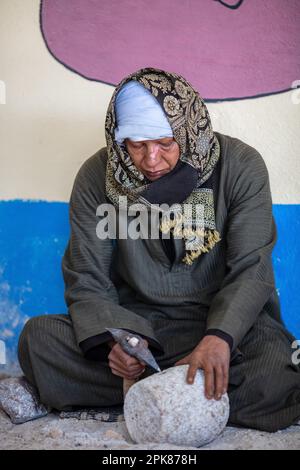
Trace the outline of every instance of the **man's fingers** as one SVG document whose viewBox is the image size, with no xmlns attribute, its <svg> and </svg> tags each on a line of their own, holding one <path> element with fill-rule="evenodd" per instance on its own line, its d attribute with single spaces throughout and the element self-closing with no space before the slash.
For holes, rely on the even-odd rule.
<svg viewBox="0 0 300 470">
<path fill-rule="evenodd" d="M 127 354 L 121 347 L 118 343 L 113 346 L 111 351 L 108 357 L 109 361 L 109 365 L 113 373 L 124 378 L 131 379 L 139 377 L 145 370 L 146 364 L 138 359 L 133 357 Z M 144 339 L 145 347 L 149 343 Z"/>
<path fill-rule="evenodd" d="M 128 367 L 133 366 L 140 364 L 140 362 L 135 358 L 129 355 L 124 351 L 123 350 L 119 344 L 116 344 L 113 348 L 109 356 L 112 355 L 118 358 L 118 360 Z"/>
<path fill-rule="evenodd" d="M 214 380 L 214 371 L 212 367 L 210 366 L 205 368 L 204 367 L 205 383 L 205 394 L 206 398 L 210 399 L 213 398 L 214 394 L 215 387 Z"/>
<path fill-rule="evenodd" d="M 174 365 L 177 366 L 187 364 L 187 360 L 186 362 L 184 359 L 180 359 L 182 360 L 176 362 Z"/>
<path fill-rule="evenodd" d="M 116 369 L 125 374 L 137 374 L 144 370 L 145 370 L 145 367 L 143 365 L 139 365 L 130 367 L 126 367 L 119 361 L 112 358 L 109 361 L 109 365 L 111 369 Z"/>
<path fill-rule="evenodd" d="M 127 367 L 121 362 L 112 358 L 110 359 L 109 360 L 109 364 L 110 368 L 112 366 L 121 369 L 130 373 L 134 373 L 145 368 L 146 367 L 140 364 L 139 364 L 135 366 Z"/>
<path fill-rule="evenodd" d="M 176 366 L 188 364 L 190 363 L 190 355 L 186 356 L 179 360 L 174 364 Z"/>
<path fill-rule="evenodd" d="M 188 367 L 187 378 L 187 382 L 190 384 L 192 384 L 194 381 L 196 373 L 198 369 L 198 366 L 194 364 L 190 364 L 189 369 Z"/>
<path fill-rule="evenodd" d="M 144 371 L 144 369 L 139 370 L 139 371 L 132 373 L 130 373 L 127 371 L 114 366 L 111 366 L 111 370 L 114 375 L 117 375 L 123 378 L 125 378 L 131 380 L 139 377 Z"/>
<path fill-rule="evenodd" d="M 217 401 L 218 400 L 221 398 L 223 392 L 224 386 L 224 378 L 223 369 L 221 365 L 217 365 L 219 366 L 215 366 L 214 370 L 215 378 L 215 390 L 214 397 Z"/>
<path fill-rule="evenodd" d="M 117 376 L 121 377 L 121 378 L 129 380 L 133 380 L 139 377 L 137 376 L 139 375 L 133 376 L 131 376 L 127 374 L 125 374 L 122 372 L 121 372 L 117 369 L 112 369 L 112 373 Z"/>
</svg>

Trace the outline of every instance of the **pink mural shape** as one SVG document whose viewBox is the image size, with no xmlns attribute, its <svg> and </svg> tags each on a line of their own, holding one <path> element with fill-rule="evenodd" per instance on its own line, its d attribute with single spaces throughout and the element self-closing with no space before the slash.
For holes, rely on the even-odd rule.
<svg viewBox="0 0 300 470">
<path fill-rule="evenodd" d="M 225 100 L 261 96 L 289 90 L 295 80 L 300 79 L 300 56 L 299 52 L 300 30 L 300 0 L 246 0 L 242 1 L 200 0 L 64 0 L 42 0 L 40 14 L 41 30 L 47 46 L 52 55 L 60 62 L 73 71 L 88 79 L 115 85 L 126 75 L 143 67 L 155 67 L 180 73 L 190 81 L 206 100 Z"/>
</svg>

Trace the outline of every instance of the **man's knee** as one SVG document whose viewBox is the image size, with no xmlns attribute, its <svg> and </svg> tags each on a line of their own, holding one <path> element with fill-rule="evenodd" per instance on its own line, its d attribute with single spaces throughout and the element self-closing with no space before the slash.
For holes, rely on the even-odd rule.
<svg viewBox="0 0 300 470">
<path fill-rule="evenodd" d="M 39 322 L 38 317 L 36 317 L 28 320 L 25 324 L 21 333 L 19 337 L 18 344 L 18 349 L 17 351 L 18 355 L 18 359 L 22 370 L 27 379 L 32 383 L 34 383 L 34 376 L 32 368 L 30 348 L 34 341 L 34 332 L 37 330 Z"/>
<path fill-rule="evenodd" d="M 60 322 L 69 323 L 69 319 L 68 315 L 60 314 L 51 314 L 47 315 L 42 315 L 30 318 L 25 324 L 21 333 L 19 340 L 19 346 L 22 342 L 26 342 L 32 345 L 32 341 L 36 341 L 38 338 L 42 338 L 44 335 L 48 335 L 49 332 L 53 331 L 53 326 L 56 322 Z"/>
<path fill-rule="evenodd" d="M 34 352 L 40 349 L 40 344 L 43 343 L 43 349 L 45 349 L 50 340 L 51 335 L 48 334 L 51 328 L 51 322 L 59 315 L 40 315 L 29 319 L 25 324 L 19 338 L 18 345 L 18 356 L 19 362 L 24 373 L 32 382 L 32 359 Z M 47 336 L 47 344 L 45 339 Z"/>
<path fill-rule="evenodd" d="M 36 338 L 44 328 L 45 322 L 45 316 L 37 316 L 39 317 L 34 317 L 28 320 L 25 324 L 19 338 L 18 347 L 18 352 L 28 351 L 28 346 L 33 344 Z"/>
</svg>

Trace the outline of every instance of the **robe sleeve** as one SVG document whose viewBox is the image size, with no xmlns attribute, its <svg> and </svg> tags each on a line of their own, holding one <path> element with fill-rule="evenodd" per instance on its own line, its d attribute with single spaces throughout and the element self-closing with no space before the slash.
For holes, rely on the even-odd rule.
<svg viewBox="0 0 300 470">
<path fill-rule="evenodd" d="M 159 350 L 164 350 L 155 337 L 151 324 L 148 320 L 123 307 L 119 304 L 118 293 L 110 277 L 113 249 L 113 243 L 111 239 L 98 239 L 96 232 L 96 226 L 100 219 L 95 213 L 99 204 L 109 202 L 105 196 L 103 172 L 105 167 L 98 153 L 85 162 L 81 168 L 75 180 L 70 200 L 70 238 L 62 262 L 62 268 L 65 285 L 65 299 L 72 321 L 77 342 L 85 356 L 92 359 L 95 354 L 89 354 L 89 349 L 97 347 L 97 359 L 105 361 L 110 350 L 107 342 L 113 338 L 104 328 L 122 328 L 141 335 L 148 340 L 149 346 Z"/>
<path fill-rule="evenodd" d="M 228 187 L 229 201 L 229 208 L 225 235 L 226 247 L 226 274 L 219 290 L 212 302 L 209 310 L 207 322 L 207 329 L 219 329 L 232 337 L 233 341 L 232 349 L 236 348 L 249 330 L 253 325 L 275 288 L 271 254 L 276 241 L 276 228 L 272 213 L 272 200 L 270 190 L 268 171 L 262 157 L 251 146 L 235 164 L 234 178 L 227 177 L 231 188 Z"/>
</svg>

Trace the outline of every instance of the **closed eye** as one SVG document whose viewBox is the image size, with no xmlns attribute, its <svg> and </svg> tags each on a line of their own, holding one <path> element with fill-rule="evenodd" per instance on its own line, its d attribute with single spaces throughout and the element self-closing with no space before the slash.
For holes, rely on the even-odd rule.
<svg viewBox="0 0 300 470">
<path fill-rule="evenodd" d="M 170 141 L 172 142 L 164 143 L 159 144 L 164 148 L 169 148 L 173 145 L 174 141 Z"/>
</svg>

